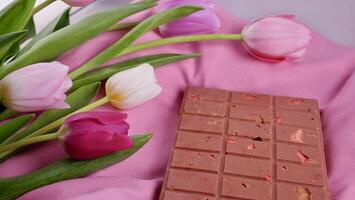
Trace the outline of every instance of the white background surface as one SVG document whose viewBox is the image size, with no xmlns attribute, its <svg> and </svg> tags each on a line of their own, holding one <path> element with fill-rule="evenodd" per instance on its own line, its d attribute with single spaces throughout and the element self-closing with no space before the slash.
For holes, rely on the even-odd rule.
<svg viewBox="0 0 355 200">
<path fill-rule="evenodd" d="M 339 44 L 352 47 L 355 47 L 355 0 L 271 0 L 213 0 L 218 4 L 223 6 L 233 14 L 251 20 L 263 16 L 273 14 L 287 13 L 296 15 L 298 19 L 313 29 Z M 129 2 L 129 0 L 97 0 L 95 3 L 79 11 L 73 18 L 76 19 L 99 10 L 110 8 L 117 5 Z M 44 11 L 35 16 L 39 29 L 68 6 L 59 0 L 50 6 Z M 0 0 L 0 9 L 10 2 L 13 0 Z M 37 0 L 38 3 L 44 0 Z M 77 10 L 77 8 L 72 10 Z"/>
</svg>

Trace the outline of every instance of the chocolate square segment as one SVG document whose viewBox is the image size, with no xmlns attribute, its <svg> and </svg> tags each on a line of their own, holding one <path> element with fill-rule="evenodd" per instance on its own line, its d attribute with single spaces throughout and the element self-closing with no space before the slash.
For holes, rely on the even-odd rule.
<svg viewBox="0 0 355 200">
<path fill-rule="evenodd" d="M 230 154 L 247 155 L 255 157 L 259 157 L 270 158 L 271 156 L 271 149 L 270 142 L 268 141 L 260 141 L 259 139 L 247 138 L 242 138 L 234 136 L 229 136 L 227 137 L 226 148 L 226 153 Z"/>
<path fill-rule="evenodd" d="M 310 112 L 313 112 L 318 110 L 318 105 L 316 100 L 309 99 L 305 99 L 289 97 L 275 97 L 275 107 L 277 108 L 281 108 L 295 110 Z"/>
<path fill-rule="evenodd" d="M 180 126 L 181 130 L 199 131 L 204 132 L 218 133 L 222 134 L 225 120 L 222 118 L 209 117 L 203 116 L 193 115 L 183 114 L 181 117 L 181 121 Z"/>
<path fill-rule="evenodd" d="M 209 89 L 193 87 L 191 87 L 186 91 L 185 100 L 198 99 L 202 100 L 203 101 L 219 101 L 224 102 L 222 101 L 227 101 L 229 95 L 227 91 L 215 89 Z"/>
<path fill-rule="evenodd" d="M 172 149 L 161 194 L 159 200 L 300 200 L 330 200 L 328 187 L 320 115 L 317 100 L 289 97 L 282 97 L 244 92 L 231 92 L 222 90 L 190 87 L 187 91 L 181 107 L 178 128 L 174 145 Z"/>
<path fill-rule="evenodd" d="M 242 104 L 253 105 L 270 106 L 271 104 L 271 96 L 259 94 L 249 93 L 236 92 L 232 92 L 231 103 Z"/>
<path fill-rule="evenodd" d="M 181 149 L 176 149 L 173 156 L 172 165 L 173 166 L 182 168 L 197 169 L 205 170 L 210 171 L 218 171 L 219 164 L 220 160 L 220 154 L 216 153 L 212 153 L 197 151 L 193 151 Z"/>
<path fill-rule="evenodd" d="M 234 135 L 239 137 L 258 138 L 270 139 L 271 138 L 270 129 L 270 124 L 266 123 L 262 123 L 254 121 L 247 121 L 230 119 L 229 121 L 228 128 L 228 134 L 230 135 Z"/>
<path fill-rule="evenodd" d="M 232 104 L 230 107 L 230 117 L 242 120 L 249 120 L 258 123 L 270 123 L 272 115 L 271 111 L 270 113 L 270 108 L 261 106 L 240 105 L 236 104 Z"/>
<path fill-rule="evenodd" d="M 183 107 L 183 111 L 184 113 L 205 115 L 216 117 L 225 117 L 227 110 L 227 106 L 226 102 L 218 102 L 206 101 L 201 98 L 194 99 L 190 98 L 192 99 L 186 99 L 185 103 Z"/>
</svg>

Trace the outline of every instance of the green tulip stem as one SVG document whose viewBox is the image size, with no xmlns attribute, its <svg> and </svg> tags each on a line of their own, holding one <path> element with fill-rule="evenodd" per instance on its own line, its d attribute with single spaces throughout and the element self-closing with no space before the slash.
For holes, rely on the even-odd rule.
<svg viewBox="0 0 355 200">
<path fill-rule="evenodd" d="M 205 34 L 201 35 L 194 35 L 182 36 L 166 38 L 145 42 L 135 45 L 133 45 L 127 48 L 119 54 L 116 56 L 120 56 L 135 52 L 141 51 L 146 49 L 173 44 L 202 41 L 217 40 L 241 40 L 242 38 L 241 34 Z M 84 67 L 80 67 L 72 72 L 70 74 L 70 78 L 73 80 L 92 69 L 84 64 Z"/>
<path fill-rule="evenodd" d="M 59 131 L 58 133 L 53 133 L 39 136 L 31 138 L 24 139 L 16 142 L 11 143 L 6 145 L 0 146 L 0 153 L 2 153 L 11 150 L 15 149 L 32 144 L 42 142 L 53 140 L 57 139 L 60 135 Z"/>
<path fill-rule="evenodd" d="M 106 96 L 102 98 L 80 109 L 68 115 L 57 120 L 38 130 L 27 136 L 28 137 L 32 137 L 40 135 L 42 135 L 59 127 L 64 123 L 66 119 L 73 115 L 78 113 L 85 112 L 92 110 L 101 106 L 109 102 L 109 98 Z"/>
<path fill-rule="evenodd" d="M 167 45 L 183 43 L 192 42 L 202 41 L 217 40 L 241 40 L 242 38 L 241 34 L 205 34 L 203 35 L 197 35 L 181 36 L 166 38 L 149 41 L 134 45 L 131 46 L 127 48 L 118 55 L 116 56 L 121 56 L 135 52 L 141 51 L 147 49 L 163 46 Z"/>
<path fill-rule="evenodd" d="M 117 24 L 108 29 L 108 31 L 119 31 L 135 27 L 137 25 L 141 22 L 139 21 L 133 21 L 135 22 L 119 23 Z"/>
<path fill-rule="evenodd" d="M 49 5 L 56 1 L 57 0 L 45 0 L 44 2 L 35 7 L 32 13 L 32 17 L 34 15 Z"/>
</svg>

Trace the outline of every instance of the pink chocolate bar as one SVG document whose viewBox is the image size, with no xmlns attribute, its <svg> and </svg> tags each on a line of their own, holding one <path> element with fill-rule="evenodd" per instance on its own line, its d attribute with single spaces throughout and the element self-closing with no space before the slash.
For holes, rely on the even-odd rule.
<svg viewBox="0 0 355 200">
<path fill-rule="evenodd" d="M 175 143 L 172 149 L 161 194 L 159 200 L 298 200 L 330 200 L 329 196 L 320 114 L 316 100 L 299 98 L 274 96 L 191 87 L 186 91 L 182 106 Z"/>
</svg>

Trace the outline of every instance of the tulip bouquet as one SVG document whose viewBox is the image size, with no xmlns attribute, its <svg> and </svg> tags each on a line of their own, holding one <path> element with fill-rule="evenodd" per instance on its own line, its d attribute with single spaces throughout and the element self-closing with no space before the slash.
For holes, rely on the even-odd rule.
<svg viewBox="0 0 355 200">
<path fill-rule="evenodd" d="M 28 145 L 36 143 L 59 139 L 70 157 L 23 176 L 0 179 L 0 196 L 4 199 L 13 199 L 31 190 L 55 182 L 85 176 L 98 170 L 121 161 L 138 151 L 151 138 L 151 134 L 128 136 L 129 125 L 126 120 L 127 116 L 123 111 L 139 105 L 158 96 L 162 89 L 155 76 L 153 68 L 201 55 L 197 53 L 187 54 L 157 54 L 133 58 L 114 64 L 104 64 L 112 59 L 150 48 L 172 44 L 211 40 L 240 40 L 251 55 L 266 61 L 281 61 L 299 58 L 305 53 L 305 49 L 311 38 L 309 30 L 304 26 L 292 20 L 292 16 L 274 16 L 262 18 L 245 26 L 241 34 L 215 34 L 222 24 L 214 10 L 214 5 L 207 0 L 173 0 L 159 3 L 153 0 L 140 1 L 89 16 L 74 24 L 70 24 L 70 9 L 66 10 L 37 34 L 32 16 L 56 0 L 48 0 L 34 8 L 35 0 L 15 0 L 0 12 L 0 97 L 3 109 L 0 115 L 0 162 L 11 157 Z M 55 61 L 58 56 L 80 45 L 103 32 L 127 29 L 127 33 L 121 38 L 79 67 L 70 72 L 69 67 Z M 156 40 L 133 44 L 142 34 L 158 29 L 163 38 Z M 121 22 L 125 19 L 142 11 L 150 11 L 150 16 L 140 21 Z M 62 0 L 72 6 L 85 6 L 93 0 Z M 107 103 L 111 104 L 118 111 L 95 111 L 95 109 Z M 105 82 L 105 97 L 98 98 L 97 94 L 103 80 Z"/>
</svg>

